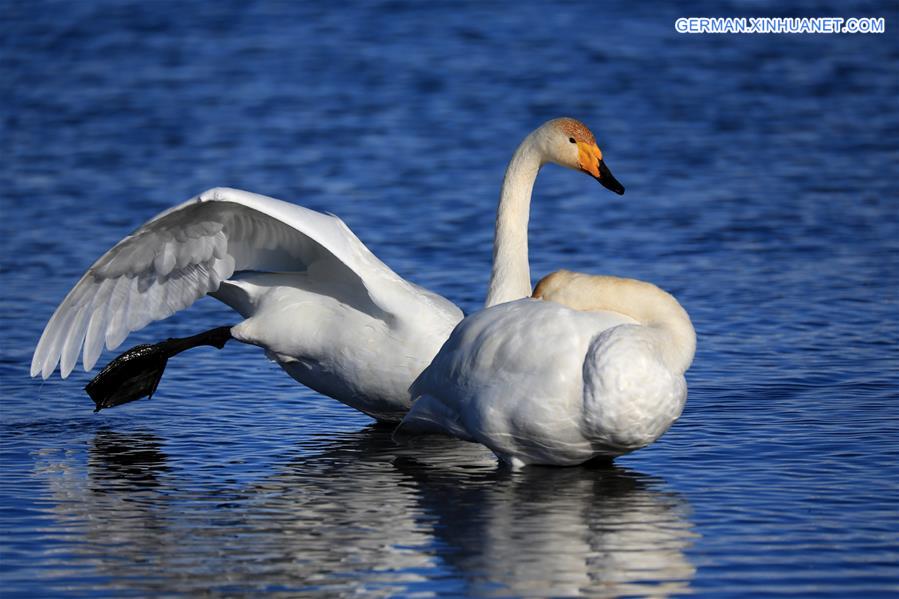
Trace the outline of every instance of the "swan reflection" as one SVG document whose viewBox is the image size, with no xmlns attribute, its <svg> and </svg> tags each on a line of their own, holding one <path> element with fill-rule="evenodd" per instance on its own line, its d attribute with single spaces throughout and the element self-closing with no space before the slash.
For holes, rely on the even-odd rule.
<svg viewBox="0 0 899 599">
<path fill-rule="evenodd" d="M 402 462 L 404 470 L 418 482 L 421 510 L 436 517 L 433 534 L 448 547 L 444 557 L 470 584 L 469 593 L 479 595 L 574 596 L 663 595 L 687 592 L 695 570 L 684 554 L 693 537 L 684 500 L 673 493 L 656 490 L 663 481 L 621 468 L 526 468 L 519 472 L 497 471 L 494 475 L 472 478 Z"/>
<path fill-rule="evenodd" d="M 529 468 L 515 473 L 497 467 L 492 454 L 481 446 L 439 437 L 410 447 L 396 447 L 388 429 L 371 427 L 335 438 L 318 453 L 294 457 L 271 467 L 275 474 L 253 482 L 230 481 L 227 469 L 199 473 L 194 463 L 188 469 L 166 454 L 164 441 L 153 435 L 98 431 L 88 447 L 86 478 L 76 456 L 49 453 L 38 458 L 38 476 L 48 484 L 54 500 L 53 514 L 80 566 L 94 569 L 84 582 L 86 588 L 127 589 L 152 593 L 164 591 L 241 593 L 269 589 L 325 595 L 357 593 L 374 596 L 439 591 L 480 595 L 663 595 L 687 592 L 694 570 L 684 553 L 693 536 L 684 499 L 664 489 L 662 480 L 620 468 Z M 43 577 L 63 577 L 72 589 L 71 554 L 63 562 L 69 571 L 45 571 Z"/>
</svg>

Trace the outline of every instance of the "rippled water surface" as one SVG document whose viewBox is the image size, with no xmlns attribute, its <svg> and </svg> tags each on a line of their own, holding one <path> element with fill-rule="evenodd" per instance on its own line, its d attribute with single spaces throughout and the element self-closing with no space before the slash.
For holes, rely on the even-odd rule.
<svg viewBox="0 0 899 599">
<path fill-rule="evenodd" d="M 695 5 L 682 12 L 661 5 L 368 3 L 320 13 L 321 3 L 42 2 L 6 4 L 2 42 L 2 198 L 0 498 L 0 580 L 3 596 L 193 593 L 240 596 L 268 590 L 286 594 L 607 596 L 705 593 L 869 596 L 899 593 L 899 229 L 896 11 L 885 4 L 835 2 L 815 7 L 814 15 L 887 17 L 887 34 L 878 36 L 683 36 L 673 32 L 676 17 L 697 15 L 798 16 L 773 3 Z M 501 470 L 479 446 L 448 440 L 422 440 L 401 449 L 366 417 L 294 383 L 255 348 L 200 349 L 172 361 L 155 398 L 97 414 L 81 389 L 91 376 L 78 370 L 67 381 L 28 379 L 31 351 L 54 306 L 95 258 L 148 217 L 215 184 L 245 188 L 338 214 L 393 269 L 474 311 L 482 302 L 489 270 L 494 209 L 504 166 L 521 137 L 543 120 L 566 113 L 595 128 L 607 161 L 628 191 L 619 199 L 583 176 L 548 166 L 537 183 L 531 223 L 531 264 L 535 277 L 561 267 L 651 280 L 676 294 L 693 318 L 700 339 L 684 416 L 659 442 L 606 468 Z M 129 344 L 194 333 L 235 319 L 209 298 L 130 337 Z"/>
</svg>

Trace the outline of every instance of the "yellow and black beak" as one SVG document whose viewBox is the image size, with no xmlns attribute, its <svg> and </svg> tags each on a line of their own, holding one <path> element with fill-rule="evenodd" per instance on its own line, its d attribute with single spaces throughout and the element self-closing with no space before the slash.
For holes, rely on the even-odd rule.
<svg viewBox="0 0 899 599">
<path fill-rule="evenodd" d="M 606 188 L 620 195 L 625 191 L 623 185 L 615 179 L 611 172 L 604 162 L 601 152 L 598 147 L 594 144 L 583 142 L 578 142 L 578 165 L 581 169 L 595 178 Z"/>
</svg>

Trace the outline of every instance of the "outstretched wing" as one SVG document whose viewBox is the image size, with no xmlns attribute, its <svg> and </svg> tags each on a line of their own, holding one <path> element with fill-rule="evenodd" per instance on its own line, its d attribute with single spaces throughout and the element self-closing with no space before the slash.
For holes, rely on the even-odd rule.
<svg viewBox="0 0 899 599">
<path fill-rule="evenodd" d="M 269 197 L 233 189 L 215 188 L 156 216 L 105 253 L 86 272 L 61 303 L 45 327 L 32 359 L 31 375 L 48 378 L 59 364 L 63 379 L 71 373 L 83 348 L 84 370 L 91 370 L 105 347 L 111 350 L 119 346 L 130 333 L 187 307 L 201 297 L 218 289 L 221 282 L 242 270 L 321 273 L 339 285 L 367 295 L 379 308 L 377 289 L 387 282 L 406 283 L 371 253 L 340 219 Z"/>
</svg>

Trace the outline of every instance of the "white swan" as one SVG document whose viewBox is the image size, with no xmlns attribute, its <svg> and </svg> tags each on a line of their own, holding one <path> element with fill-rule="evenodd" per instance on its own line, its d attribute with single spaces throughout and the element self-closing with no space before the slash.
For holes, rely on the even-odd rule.
<svg viewBox="0 0 899 599">
<path fill-rule="evenodd" d="M 448 300 L 402 279 L 373 255 L 338 218 L 264 196 L 234 189 L 216 188 L 156 216 L 113 247 L 92 265 L 61 303 L 44 330 L 33 357 L 31 375 L 49 377 L 59 363 L 62 378 L 69 376 L 83 348 L 84 370 L 91 370 L 105 345 L 110 350 L 120 345 L 129 333 L 185 308 L 207 293 L 236 310 L 246 319 L 212 342 L 201 335 L 175 351 L 203 343 L 221 345 L 230 337 L 259 346 L 297 381 L 381 420 L 399 420 L 409 407 L 409 385 L 433 357 L 463 313 Z M 127 401 L 152 392 L 162 372 L 160 367 L 149 387 Z"/>
<path fill-rule="evenodd" d="M 559 271 L 544 278 L 530 296 L 526 240 L 528 202 L 523 198 L 501 210 L 497 224 L 497 256 L 486 309 L 464 319 L 412 387 L 414 403 L 397 432 L 410 433 L 442 432 L 486 445 L 503 461 L 515 467 L 530 464 L 574 465 L 596 458 L 610 459 L 648 445 L 662 435 L 681 414 L 687 393 L 684 375 L 695 353 L 695 333 L 687 313 L 673 297 L 648 282 Z M 560 162 L 571 166 L 584 168 L 584 150 L 566 146 L 567 132 L 551 127 L 540 131 L 517 152 L 518 160 L 539 164 L 549 156 Z M 603 177 L 602 154 L 596 149 L 594 166 L 587 171 Z M 583 141 L 574 135 L 577 145 L 592 143 L 592 134 L 582 132 Z"/>
<path fill-rule="evenodd" d="M 406 281 L 377 259 L 338 218 L 260 195 L 217 187 L 158 215 L 114 246 L 93 264 L 65 298 L 47 324 L 32 358 L 31 376 L 49 377 L 59 364 L 62 378 L 69 376 L 81 354 L 85 370 L 92 369 L 104 347 L 115 350 L 130 333 L 187 307 L 206 293 L 228 304 L 245 318 L 238 326 L 218 328 L 194 337 L 134 348 L 113 361 L 87 388 L 99 409 L 153 394 L 169 356 L 201 343 L 220 347 L 230 338 L 259 346 L 298 382 L 383 421 L 399 421 L 411 405 L 410 385 L 425 368 L 462 317 L 461 311 L 446 299 Z M 526 296 L 530 293 L 526 240 L 527 207 L 536 172 L 545 160 L 570 165 L 567 146 L 558 161 L 552 152 L 533 153 L 533 142 L 543 140 L 550 129 L 559 131 L 590 172 L 613 190 L 623 191 L 599 159 L 599 152 L 585 128 L 572 119 L 556 119 L 538 129 L 520 146 L 505 175 L 499 208 L 490 301 Z M 510 237 L 521 240 L 517 245 L 508 243 Z"/>
</svg>

